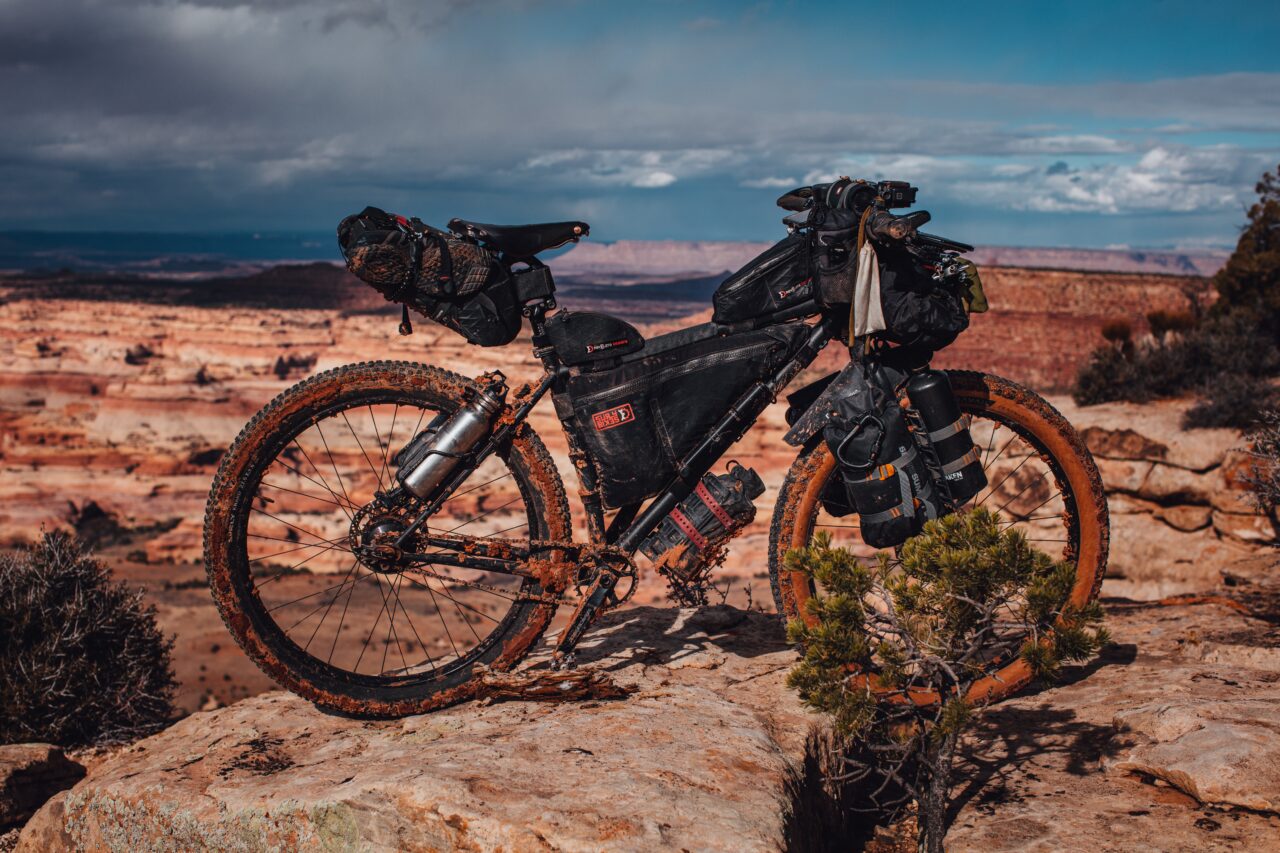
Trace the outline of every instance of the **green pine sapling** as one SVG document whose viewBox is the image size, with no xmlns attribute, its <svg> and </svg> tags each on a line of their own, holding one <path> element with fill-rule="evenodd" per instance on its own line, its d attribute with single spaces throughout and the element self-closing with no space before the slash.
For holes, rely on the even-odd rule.
<svg viewBox="0 0 1280 853">
<path fill-rule="evenodd" d="M 832 548 L 830 536 L 819 532 L 811 546 L 787 554 L 788 569 L 810 574 L 820 590 L 806 605 L 813 622 L 794 620 L 788 628 L 790 638 L 804 648 L 804 656 L 788 678 L 808 706 L 832 715 L 836 732 L 851 744 L 842 759 L 842 780 L 870 783 L 870 808 L 891 811 L 913 799 L 917 805 L 920 851 L 942 851 L 953 760 L 961 736 L 986 701 L 979 685 L 996 663 L 1020 656 L 1036 677 L 1053 678 L 1064 662 L 1088 659 L 1108 641 L 1098 604 L 1081 609 L 1066 604 L 1074 581 L 1074 568 L 1032 547 L 1020 532 L 1006 528 L 994 513 L 979 509 L 928 522 L 922 534 L 906 542 L 896 558 L 884 552 L 869 566 L 844 548 Z"/>
</svg>

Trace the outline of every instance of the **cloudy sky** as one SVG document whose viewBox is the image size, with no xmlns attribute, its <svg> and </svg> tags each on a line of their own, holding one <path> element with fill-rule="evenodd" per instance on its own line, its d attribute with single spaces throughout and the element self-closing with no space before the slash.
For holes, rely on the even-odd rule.
<svg viewBox="0 0 1280 853">
<path fill-rule="evenodd" d="M 452 215 L 497 222 L 582 217 L 603 238 L 767 239 L 780 231 L 774 198 L 789 187 L 841 175 L 912 180 L 941 232 L 983 244 L 1185 246 L 1232 243 L 1257 177 L 1280 160 L 1280 3 L 1213 2 L 885 3 L 508 0 L 0 0 L 0 228 L 204 231 L 321 231 L 370 202 L 441 224 Z"/>
</svg>

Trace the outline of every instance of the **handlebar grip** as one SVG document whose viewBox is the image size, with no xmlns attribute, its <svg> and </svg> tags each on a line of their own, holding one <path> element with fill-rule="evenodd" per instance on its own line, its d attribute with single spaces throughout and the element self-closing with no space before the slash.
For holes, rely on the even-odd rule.
<svg viewBox="0 0 1280 853">
<path fill-rule="evenodd" d="M 867 218 L 866 229 L 868 234 L 883 241 L 902 241 L 914 235 L 918 228 L 927 223 L 931 219 L 931 215 L 926 211 L 917 211 L 900 217 L 888 211 L 875 211 Z"/>
</svg>

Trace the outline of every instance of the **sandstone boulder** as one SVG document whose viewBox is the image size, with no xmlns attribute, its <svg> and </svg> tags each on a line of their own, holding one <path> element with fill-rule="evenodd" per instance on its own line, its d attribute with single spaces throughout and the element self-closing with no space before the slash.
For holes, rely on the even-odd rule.
<svg viewBox="0 0 1280 853">
<path fill-rule="evenodd" d="M 1148 740 L 1111 765 L 1115 770 L 1150 774 L 1180 789 L 1201 802 L 1237 806 L 1260 811 L 1280 811 L 1280 709 L 1272 699 L 1227 698 L 1169 703 L 1156 702 L 1115 714 L 1115 725 L 1122 730 L 1136 733 Z"/>
<path fill-rule="evenodd" d="M 427 715 L 392 721 L 362 721 L 329 714 L 288 693 L 268 693 L 213 712 L 196 714 L 101 765 L 86 780 L 45 807 L 24 830 L 18 848 L 29 852 L 84 847 L 107 850 L 265 848 L 316 849 L 693 850 L 775 850 L 787 846 L 807 734 L 815 722 L 782 683 L 795 658 L 773 616 L 721 607 L 699 611 L 640 608 L 612 615 L 592 634 L 578 658 L 639 689 L 626 700 L 605 702 L 468 704 Z"/>
</svg>

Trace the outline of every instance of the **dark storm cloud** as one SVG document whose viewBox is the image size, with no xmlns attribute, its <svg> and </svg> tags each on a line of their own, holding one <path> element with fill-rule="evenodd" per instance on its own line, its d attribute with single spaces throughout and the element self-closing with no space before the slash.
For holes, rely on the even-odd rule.
<svg viewBox="0 0 1280 853">
<path fill-rule="evenodd" d="M 1192 146 L 1180 141 L 1191 132 L 1280 130 L 1280 75 L 1258 73 L 1091 85 L 1005 85 L 822 73 L 808 81 L 787 55 L 766 52 L 725 16 L 673 21 L 670 34 L 646 39 L 624 29 L 571 38 L 560 31 L 589 8 L 572 2 L 397 2 L 393 0 L 176 1 L 0 0 L 0 109 L 6 117 L 0 144 L 0 226 L 93 227 L 313 227 L 370 198 L 523 209 L 530 218 L 594 210 L 625 228 L 627 211 L 649 211 L 653 195 L 718 184 L 763 190 L 840 173 L 902 176 L 931 183 L 932 194 L 976 197 L 1029 210 L 1119 212 L 1157 209 L 1163 197 L 1223 210 L 1234 206 L 1272 154 L 1239 145 Z M 1061 157 L 1084 158 L 1074 182 L 1046 167 Z"/>
</svg>

